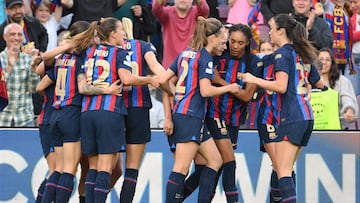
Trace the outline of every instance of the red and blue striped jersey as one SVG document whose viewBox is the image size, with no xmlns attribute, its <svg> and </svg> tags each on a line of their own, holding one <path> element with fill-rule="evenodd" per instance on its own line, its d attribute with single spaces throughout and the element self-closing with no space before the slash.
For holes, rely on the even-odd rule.
<svg viewBox="0 0 360 203">
<path fill-rule="evenodd" d="M 281 101 L 280 124 L 284 124 L 299 121 L 308 120 L 312 120 L 314 119 L 310 103 L 307 99 L 309 81 L 315 83 L 320 79 L 319 75 L 314 68 L 311 68 L 311 65 L 304 63 L 296 53 L 292 45 L 288 44 L 280 48 L 275 52 L 274 68 L 274 72 L 281 71 L 285 72 L 288 76 L 288 84 L 287 89 L 285 93 L 281 95 Z"/>
<path fill-rule="evenodd" d="M 118 71 L 120 68 L 124 68 L 128 70 L 131 70 L 130 58 L 125 50 L 119 47 L 103 44 L 95 45 L 91 47 L 86 50 L 86 54 L 83 72 L 85 73 L 86 77 L 87 83 L 91 84 L 97 87 L 105 87 L 109 86 L 117 80 L 119 79 Z M 82 103 L 82 113 L 91 110 L 104 110 L 112 112 L 116 112 L 127 116 L 127 111 L 125 105 L 123 97 L 121 96 L 107 94 L 105 95 L 88 95 L 84 96 Z"/>
<path fill-rule="evenodd" d="M 280 122 L 281 98 L 281 94 L 272 91 L 266 90 L 265 89 L 263 99 L 261 103 L 257 113 L 258 113 L 257 123 L 266 124 L 270 124 L 276 127 L 278 127 L 278 126 Z M 274 70 L 274 54 L 270 54 L 272 55 L 267 55 L 262 58 L 263 63 L 264 67 L 263 74 L 263 79 L 268 81 L 272 81 L 276 80 L 276 78 Z"/>
<path fill-rule="evenodd" d="M 195 51 L 191 49 L 184 50 L 180 54 L 170 67 L 171 70 L 177 75 L 178 79 L 176 86 L 175 99 L 173 110 L 173 113 L 178 113 L 204 119 L 206 110 L 206 98 L 202 97 L 200 91 L 199 81 L 204 78 L 212 80 L 214 72 L 213 67 L 213 59 L 211 55 L 204 48 L 199 51 Z"/>
<path fill-rule="evenodd" d="M 42 109 L 39 116 L 39 125 L 46 125 L 50 124 L 50 118 L 52 113 L 55 109 L 52 107 L 54 96 L 54 94 L 55 84 L 52 84 L 52 85 L 46 88 L 45 91 L 44 100 L 42 105 Z"/>
<path fill-rule="evenodd" d="M 139 76 L 147 76 L 150 71 L 148 66 L 145 60 L 145 54 L 149 52 L 154 52 L 156 55 L 156 50 L 154 46 L 150 43 L 140 40 L 129 40 L 125 39 L 122 47 L 127 51 L 130 56 L 131 60 L 132 74 Z M 123 90 L 123 94 L 125 102 L 127 108 L 132 107 L 142 107 L 151 108 L 152 106 L 149 89 L 147 85 L 141 86 L 124 86 Z"/>
<path fill-rule="evenodd" d="M 56 57 L 54 63 L 54 67 L 50 69 L 46 72 L 50 79 L 56 82 L 54 92 L 53 107 L 56 109 L 60 109 L 72 105 L 77 106 L 81 106 L 82 95 L 80 95 L 78 91 L 77 80 L 77 76 L 80 70 L 83 63 L 83 56 L 75 54 L 65 53 Z"/>
<path fill-rule="evenodd" d="M 228 83 L 235 83 L 239 84 L 242 89 L 245 89 L 245 84 L 239 77 L 240 73 L 247 73 L 246 60 L 250 60 L 248 63 L 250 67 L 248 68 L 249 72 L 258 77 L 261 77 L 262 69 L 262 64 L 260 60 L 257 56 L 252 54 L 248 55 L 247 54 L 240 58 L 241 59 L 236 59 L 231 56 L 229 52 L 224 52 L 222 56 L 214 58 L 215 64 L 222 79 L 223 79 Z M 213 118 L 220 118 L 221 120 L 225 120 L 226 125 L 239 126 L 245 122 L 246 116 L 246 108 L 247 104 L 229 93 L 227 93 L 220 96 L 217 96 L 209 99 L 208 117 Z"/>
<path fill-rule="evenodd" d="M 257 129 L 257 124 L 258 112 L 261 104 L 264 99 L 264 96 L 260 96 L 262 97 L 259 100 L 255 101 L 250 101 L 247 106 L 247 113 L 246 124 L 246 128 L 251 129 Z"/>
</svg>

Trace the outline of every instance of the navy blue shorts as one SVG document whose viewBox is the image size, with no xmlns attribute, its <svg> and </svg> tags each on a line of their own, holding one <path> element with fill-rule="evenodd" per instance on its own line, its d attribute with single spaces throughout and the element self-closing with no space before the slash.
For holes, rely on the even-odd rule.
<svg viewBox="0 0 360 203">
<path fill-rule="evenodd" d="M 177 115 L 179 123 L 183 123 L 185 124 L 187 122 L 181 122 L 181 119 L 187 120 L 188 119 L 190 120 L 194 119 L 198 119 L 198 118 L 188 116 L 181 114 L 174 114 L 173 117 L 174 127 L 174 131 L 172 135 L 170 136 L 168 136 L 168 142 L 170 149 L 171 152 L 174 152 L 176 149 L 176 143 L 179 143 L 191 141 L 195 141 L 194 138 L 195 136 L 189 139 L 183 139 L 181 138 L 179 139 L 183 141 L 177 141 L 178 138 L 174 136 L 175 134 L 175 123 L 174 119 L 175 115 Z M 198 120 L 200 120 L 202 124 L 201 123 L 200 130 L 196 132 L 199 134 L 199 141 L 196 141 L 198 144 L 206 141 L 212 137 L 205 122 L 204 122 L 200 119 Z M 180 134 L 181 132 L 178 133 L 180 136 L 177 137 L 181 137 L 181 135 L 187 135 L 186 133 L 193 134 L 195 133 L 190 131 L 193 129 L 189 129 L 193 126 L 192 124 L 188 126 L 190 127 L 184 127 L 186 128 L 182 130 L 183 132 L 185 134 Z M 185 131 L 189 131 L 190 132 L 185 132 Z M 190 122 L 191 123 L 193 121 L 190 121 Z M 191 136 L 186 136 L 189 137 Z"/>
<path fill-rule="evenodd" d="M 313 127 L 313 121 L 298 121 L 300 122 L 296 122 L 288 124 L 282 124 L 277 128 L 275 128 L 275 126 L 267 124 L 258 124 L 258 128 L 260 139 L 260 150 L 262 146 L 262 145 L 266 143 L 275 142 L 285 141 L 289 141 L 297 145 L 304 146 L 306 146 L 311 135 L 311 134 Z"/>
<path fill-rule="evenodd" d="M 211 135 L 215 140 L 224 139 L 231 139 L 231 141 L 233 149 L 237 149 L 237 144 L 239 129 L 239 127 L 235 126 L 227 125 L 226 126 L 225 121 L 221 121 L 220 119 L 207 118 L 206 121 L 207 125 Z"/>
<path fill-rule="evenodd" d="M 121 114 L 103 110 L 99 110 L 97 111 L 88 111 L 81 113 L 81 145 L 82 153 L 89 155 L 100 154 L 109 154 L 119 152 L 125 150 L 125 143 L 124 120 L 124 116 Z"/>
<path fill-rule="evenodd" d="M 64 108 L 59 110 L 55 110 L 52 114 L 50 121 L 51 131 L 53 135 L 54 141 L 54 146 L 63 146 L 63 143 L 72 142 L 76 142 L 80 140 L 80 118 L 81 108 L 77 106 L 68 106 Z"/>
<path fill-rule="evenodd" d="M 151 131 L 150 127 L 149 110 L 148 108 L 127 108 L 128 114 L 125 118 L 126 140 L 126 144 L 145 144 L 151 140 Z"/>
<path fill-rule="evenodd" d="M 211 138 L 212 138 L 211 134 L 206 123 L 204 122 L 200 132 L 200 141 L 201 143 L 206 141 Z"/>
<path fill-rule="evenodd" d="M 50 125 L 39 125 L 39 134 L 42 147 L 44 157 L 46 158 L 47 156 L 50 152 L 54 152 L 54 150 L 53 137 L 50 129 Z"/>
<path fill-rule="evenodd" d="M 230 139 L 230 137 L 228 133 L 227 127 L 224 120 L 220 120 L 219 118 L 206 118 L 206 124 L 208 127 L 210 133 L 214 140 L 225 139 Z"/>
<path fill-rule="evenodd" d="M 314 123 L 312 120 L 308 120 L 304 121 L 300 121 L 292 123 L 286 124 L 281 124 L 278 128 L 277 133 L 282 139 L 283 140 L 287 140 L 291 142 L 296 145 L 303 146 L 307 146 L 309 140 L 313 129 Z"/>
</svg>

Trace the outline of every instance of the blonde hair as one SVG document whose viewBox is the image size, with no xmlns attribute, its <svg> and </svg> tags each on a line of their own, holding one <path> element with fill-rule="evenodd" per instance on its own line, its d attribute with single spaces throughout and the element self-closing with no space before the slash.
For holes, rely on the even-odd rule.
<svg viewBox="0 0 360 203">
<path fill-rule="evenodd" d="M 122 22 L 124 32 L 126 33 L 126 38 L 129 39 L 134 39 L 133 34 L 133 24 L 131 20 L 131 19 L 124 17 L 123 17 L 121 22 Z"/>
<path fill-rule="evenodd" d="M 220 33 L 223 26 L 221 22 L 218 19 L 214 18 L 209 18 L 205 19 L 204 17 L 200 16 L 199 16 L 197 20 L 197 25 L 196 25 L 192 40 L 190 44 L 190 47 L 194 49 L 199 50 L 208 45 L 208 37 L 214 34 L 216 35 Z"/>
</svg>

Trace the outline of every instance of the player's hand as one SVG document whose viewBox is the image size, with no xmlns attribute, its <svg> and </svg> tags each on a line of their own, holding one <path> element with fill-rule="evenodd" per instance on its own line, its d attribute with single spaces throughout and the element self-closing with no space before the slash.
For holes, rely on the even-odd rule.
<svg viewBox="0 0 360 203">
<path fill-rule="evenodd" d="M 160 76 L 154 75 L 155 76 L 151 76 L 150 79 L 150 84 L 154 87 L 159 88 L 160 86 Z"/>
<path fill-rule="evenodd" d="M 257 78 L 250 73 L 240 73 L 239 75 L 239 79 L 246 83 L 251 83 Z"/>
<path fill-rule="evenodd" d="M 171 136 L 173 133 L 173 128 L 174 126 L 171 118 L 165 118 L 163 130 L 164 132 L 167 136 Z"/>
<path fill-rule="evenodd" d="M 118 96 L 122 96 L 122 89 L 123 85 L 120 80 L 117 80 L 108 87 L 107 88 L 106 93 L 109 94 L 117 95 Z"/>
<path fill-rule="evenodd" d="M 239 85 L 235 83 L 233 83 L 229 85 L 230 91 L 228 91 L 232 94 L 237 94 L 240 90 L 241 89 Z"/>
</svg>

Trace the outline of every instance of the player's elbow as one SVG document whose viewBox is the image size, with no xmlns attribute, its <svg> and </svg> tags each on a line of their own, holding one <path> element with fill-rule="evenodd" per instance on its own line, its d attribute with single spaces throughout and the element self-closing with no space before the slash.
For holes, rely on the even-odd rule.
<svg viewBox="0 0 360 203">
<path fill-rule="evenodd" d="M 278 90 L 277 92 L 281 94 L 284 94 L 287 90 L 287 86 L 280 86 L 279 85 Z"/>
<path fill-rule="evenodd" d="M 38 94 L 43 95 L 43 94 L 45 90 L 45 89 L 42 85 L 38 84 L 35 89 L 35 90 Z"/>
<path fill-rule="evenodd" d="M 211 92 L 210 88 L 200 88 L 200 92 L 202 97 L 209 97 L 213 96 Z"/>
</svg>

